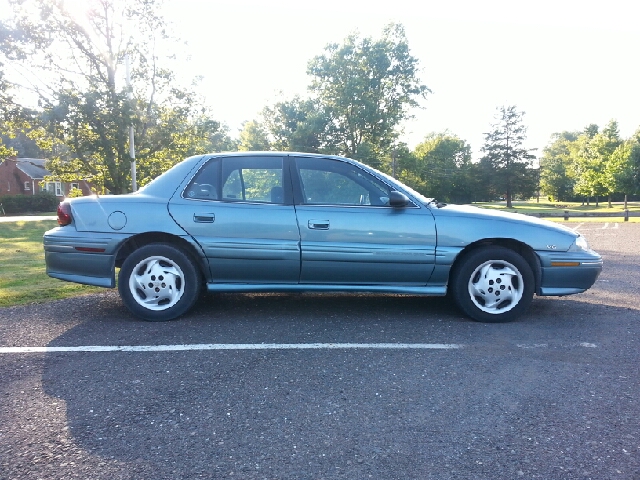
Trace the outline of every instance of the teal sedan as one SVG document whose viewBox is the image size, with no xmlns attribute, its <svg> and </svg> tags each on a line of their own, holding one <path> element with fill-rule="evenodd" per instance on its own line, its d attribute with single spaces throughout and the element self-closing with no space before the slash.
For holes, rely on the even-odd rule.
<svg viewBox="0 0 640 480">
<path fill-rule="evenodd" d="M 58 208 L 58 227 L 46 232 L 43 238 L 48 276 L 63 280 L 112 288 L 117 284 L 123 302 L 134 315 L 153 322 L 178 318 L 191 308 L 203 289 L 218 292 L 368 292 L 442 296 L 449 293 L 464 313 L 476 321 L 501 322 L 513 320 L 526 310 L 535 294 L 557 296 L 581 293 L 593 286 L 604 264 L 582 236 L 561 225 L 521 215 L 446 204 L 425 197 L 387 175 L 351 159 L 314 154 L 283 152 L 243 152 L 194 156 L 178 164 L 139 191 L 129 195 L 80 197 L 63 201 Z"/>
</svg>

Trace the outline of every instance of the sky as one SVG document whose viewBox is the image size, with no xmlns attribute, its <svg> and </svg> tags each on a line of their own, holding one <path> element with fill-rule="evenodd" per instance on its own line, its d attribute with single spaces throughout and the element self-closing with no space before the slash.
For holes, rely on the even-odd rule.
<svg viewBox="0 0 640 480">
<path fill-rule="evenodd" d="M 352 32 L 379 38 L 385 25 L 394 22 L 404 25 L 411 53 L 419 59 L 421 81 L 432 90 L 419 108 L 411 111 L 415 118 L 404 123 L 401 139 L 413 147 L 431 132 L 449 131 L 470 143 L 476 157 L 495 118 L 497 107 L 514 105 L 524 114 L 524 123 L 528 128 L 527 148 L 537 148 L 539 156 L 554 132 L 581 130 L 590 123 L 602 127 L 612 119 L 617 120 L 623 137 L 629 137 L 640 125 L 640 30 L 636 25 L 640 14 L 640 3 L 629 0 L 476 0 L 391 0 L 383 2 L 376 0 L 166 0 L 165 15 L 173 24 L 176 35 L 186 42 L 180 53 L 185 60 L 178 68 L 184 82 L 202 75 L 199 90 L 217 118 L 237 133 L 243 121 L 257 119 L 264 106 L 298 95 L 306 95 L 310 77 L 306 75 L 307 63 L 330 43 L 340 43 Z"/>
<path fill-rule="evenodd" d="M 537 148 L 540 155 L 554 132 L 581 130 L 592 122 L 602 127 L 612 119 L 618 120 L 622 137 L 629 137 L 640 125 L 640 29 L 636 27 L 640 12 L 640 3 L 632 1 L 510 0 L 387 1 L 333 0 L 316 1 L 258 0 L 181 0 L 168 2 L 167 14 L 177 27 L 178 34 L 187 42 L 191 59 L 185 66 L 185 75 L 203 75 L 202 90 L 214 112 L 234 130 L 245 120 L 256 119 L 265 105 L 300 94 L 305 95 L 310 79 L 306 74 L 307 63 L 331 42 L 339 43 L 354 30 L 365 36 L 379 37 L 385 25 L 392 22 L 404 24 L 411 53 L 420 61 L 420 78 L 433 92 L 422 103 L 423 108 L 412 111 L 415 119 L 405 122 L 403 140 L 413 147 L 429 133 L 448 130 L 470 143 L 477 155 L 495 117 L 497 107 L 512 105 L 525 112 L 524 122 L 528 129 L 528 148 Z"/>
</svg>

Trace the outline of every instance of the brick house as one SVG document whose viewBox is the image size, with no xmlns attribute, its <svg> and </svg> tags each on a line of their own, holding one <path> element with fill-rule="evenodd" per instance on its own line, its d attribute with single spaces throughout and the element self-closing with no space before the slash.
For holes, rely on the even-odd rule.
<svg viewBox="0 0 640 480">
<path fill-rule="evenodd" d="M 39 192 L 46 191 L 50 192 L 58 197 L 63 198 L 69 193 L 72 188 L 79 188 L 83 193 L 83 195 L 91 195 L 92 193 L 89 183 L 83 180 L 71 182 L 61 182 L 57 181 L 49 182 L 43 182 L 44 177 L 51 174 L 45 167 L 46 159 L 37 159 L 9 157 L 0 163 L 0 195 L 34 195 Z"/>
</svg>

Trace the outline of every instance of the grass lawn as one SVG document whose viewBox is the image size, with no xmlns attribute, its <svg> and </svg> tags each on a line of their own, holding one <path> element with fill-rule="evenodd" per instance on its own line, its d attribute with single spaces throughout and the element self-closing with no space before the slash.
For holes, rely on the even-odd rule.
<svg viewBox="0 0 640 480">
<path fill-rule="evenodd" d="M 507 209 L 505 201 L 499 202 L 475 203 L 472 205 L 484 208 L 501 210 L 511 212 L 526 214 L 546 214 L 563 214 L 565 210 L 569 212 L 569 216 L 573 213 L 608 214 L 619 213 L 621 216 L 603 217 L 569 217 L 569 222 L 624 222 L 624 203 L 615 201 L 610 209 L 606 201 L 599 203 L 597 208 L 593 202 L 587 206 L 580 203 L 562 202 L 553 203 L 541 202 L 539 203 L 534 200 L 530 201 L 516 201 L 512 202 L 513 208 Z M 627 207 L 630 213 L 640 213 L 640 202 L 628 202 Z M 628 221 L 637 223 L 640 222 L 640 217 L 634 217 L 630 216 Z M 559 221 L 564 221 L 562 217 L 548 218 L 548 220 Z"/>
<path fill-rule="evenodd" d="M 65 298 L 81 294 L 97 292 L 104 289 L 57 280 L 46 275 L 42 242 L 43 233 L 57 225 L 54 219 L 44 221 L 32 221 L 4 222 L 0 223 L 0 307 L 5 307 L 35 302 L 41 302 Z M 514 202 L 514 208 L 507 210 L 504 201 L 495 203 L 473 204 L 485 208 L 498 209 L 522 213 L 535 213 L 572 211 L 598 213 L 623 212 L 623 204 L 615 204 L 610 210 L 605 203 L 596 209 L 594 205 L 588 207 L 577 204 L 558 204 L 527 202 Z M 570 222 L 623 222 L 623 216 L 618 217 L 578 217 L 570 218 Z M 629 203 L 629 212 L 640 212 L 640 202 Z M 640 222 L 640 217 L 629 217 L 630 222 Z M 549 220 L 563 222 L 562 217 L 556 217 Z"/>
<path fill-rule="evenodd" d="M 46 275 L 42 239 L 43 233 L 57 225 L 55 220 L 50 221 L 6 222 L 0 223 L 0 307 L 4 307 L 35 302 L 41 302 L 64 298 L 80 294 L 101 291 L 99 287 L 91 287 L 54 279 Z"/>
</svg>

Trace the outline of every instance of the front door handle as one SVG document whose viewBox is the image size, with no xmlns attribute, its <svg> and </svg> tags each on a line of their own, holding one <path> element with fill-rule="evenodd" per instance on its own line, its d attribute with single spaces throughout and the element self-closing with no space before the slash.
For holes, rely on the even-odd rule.
<svg viewBox="0 0 640 480">
<path fill-rule="evenodd" d="M 330 226 L 330 224 L 329 220 L 309 220 L 308 223 L 308 229 L 328 230 Z"/>
</svg>

